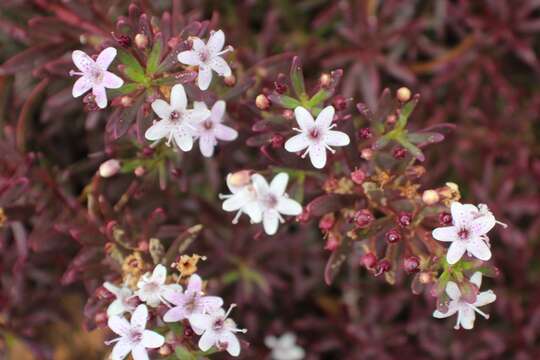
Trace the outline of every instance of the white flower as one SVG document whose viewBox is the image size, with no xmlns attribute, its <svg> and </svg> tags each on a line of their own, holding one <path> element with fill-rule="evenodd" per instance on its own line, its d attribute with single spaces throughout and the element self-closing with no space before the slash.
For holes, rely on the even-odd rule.
<svg viewBox="0 0 540 360">
<path fill-rule="evenodd" d="M 232 194 L 227 195 L 219 194 L 220 199 L 225 199 L 222 205 L 223 210 L 230 212 L 237 212 L 232 222 L 235 225 L 242 213 L 246 213 L 250 218 L 252 223 L 258 223 L 262 221 L 262 212 L 259 204 L 257 200 L 257 195 L 251 180 L 251 177 L 247 171 L 243 171 L 236 173 L 227 175 L 226 182 Z"/>
<path fill-rule="evenodd" d="M 116 342 L 111 355 L 111 360 L 122 360 L 131 352 L 132 356 L 134 360 L 148 360 L 148 356 L 146 348 L 160 348 L 164 343 L 164 337 L 156 332 L 150 330 L 146 330 L 146 324 L 148 316 L 148 309 L 144 304 L 140 304 L 133 313 L 129 323 L 125 318 L 118 316 L 113 316 L 109 318 L 108 323 L 109 328 L 120 336 L 119 337 L 105 343 L 108 345 Z"/>
<path fill-rule="evenodd" d="M 217 139 L 225 141 L 231 141 L 236 139 L 239 133 L 234 129 L 223 124 L 222 121 L 225 113 L 226 105 L 224 101 L 220 100 L 213 105 L 209 117 L 194 124 L 195 128 L 195 136 L 199 138 L 199 144 L 201 153 L 206 157 L 211 157 L 214 152 L 214 148 L 217 144 Z M 204 102 L 194 102 L 194 109 L 209 110 Z"/>
<path fill-rule="evenodd" d="M 268 348 L 272 349 L 271 356 L 271 360 L 300 360 L 304 358 L 305 354 L 304 349 L 296 344 L 296 337 L 292 332 L 288 332 L 277 338 L 274 336 L 267 336 L 265 339 L 265 343 Z"/>
<path fill-rule="evenodd" d="M 80 72 L 70 71 L 70 76 L 77 75 L 81 76 L 75 83 L 72 90 L 73 97 L 77 98 L 91 89 L 94 96 L 96 104 L 102 109 L 107 106 L 106 88 L 116 89 L 121 87 L 124 82 L 121 78 L 107 70 L 114 59 L 117 53 L 116 49 L 112 47 L 108 47 L 99 54 L 95 61 L 81 50 L 75 50 L 72 54 L 72 60 Z"/>
<path fill-rule="evenodd" d="M 449 281 L 446 287 L 446 292 L 450 298 L 448 309 L 444 314 L 436 309 L 432 315 L 436 318 L 446 318 L 458 313 L 457 320 L 455 327 L 456 330 L 460 328 L 460 324 L 465 329 L 472 329 L 475 321 L 475 311 L 488 320 L 489 316 L 477 308 L 494 302 L 496 299 L 496 295 L 490 290 L 478 293 L 475 303 L 469 303 L 462 298 L 459 288 L 455 282 Z M 479 288 L 481 287 L 482 274 L 477 272 L 471 277 L 470 281 Z"/>
<path fill-rule="evenodd" d="M 213 310 L 221 308 L 223 301 L 220 297 L 214 296 L 203 296 L 202 287 L 202 280 L 197 274 L 193 274 L 190 278 L 185 292 L 177 291 L 168 291 L 164 293 L 164 299 L 175 306 L 169 309 L 162 319 L 166 322 L 176 322 L 187 318 L 193 314 L 199 314 L 209 312 Z"/>
<path fill-rule="evenodd" d="M 187 98 L 184 88 L 180 83 L 172 87 L 170 97 L 170 104 L 161 99 L 154 100 L 151 105 L 155 113 L 159 116 L 161 120 L 154 123 L 145 133 L 146 139 L 153 141 L 167 138 L 167 146 L 173 140 L 182 151 L 189 151 L 193 148 L 194 123 L 206 119 L 211 115 L 209 109 L 187 109 Z"/>
<path fill-rule="evenodd" d="M 181 285 L 175 284 L 165 284 L 167 273 L 166 269 L 163 265 L 159 264 L 154 268 L 153 274 L 148 273 L 144 274 L 139 280 L 137 285 L 138 289 L 135 293 L 141 301 L 145 302 L 148 306 L 157 307 L 163 300 L 164 293 L 168 291 L 182 291 Z"/>
<path fill-rule="evenodd" d="M 285 192 L 288 181 L 288 175 L 285 173 L 278 173 L 273 179 L 269 185 L 263 176 L 256 174 L 252 175 L 252 181 L 256 192 L 257 198 L 262 214 L 262 220 L 265 233 L 269 235 L 274 235 L 278 229 L 279 222 L 285 222 L 280 214 L 294 216 L 302 214 L 302 206 L 296 201 L 289 198 Z"/>
<path fill-rule="evenodd" d="M 212 70 L 222 76 L 230 76 L 232 73 L 230 68 L 226 61 L 220 56 L 232 50 L 232 47 L 229 46 L 222 50 L 225 43 L 225 36 L 222 30 L 215 31 L 217 32 L 212 32 L 206 44 L 199 37 L 192 37 L 193 46 L 192 50 L 184 51 L 178 54 L 178 62 L 192 66 L 198 66 L 198 85 L 201 90 L 207 90 L 212 80 Z"/>
<path fill-rule="evenodd" d="M 328 106 L 319 113 L 315 121 L 306 108 L 300 107 L 295 108 L 295 114 L 296 120 L 300 128 L 293 128 L 301 134 L 291 137 L 285 144 L 285 149 L 290 152 L 298 152 L 307 149 L 302 156 L 304 158 L 308 153 L 314 167 L 320 169 L 325 166 L 327 157 L 326 152 L 327 148 L 332 153 L 336 152 L 330 146 L 345 146 L 349 144 L 350 140 L 348 135 L 342 132 L 332 130 L 336 125 L 332 123 L 335 111 L 334 106 Z"/>
<path fill-rule="evenodd" d="M 466 251 L 476 258 L 485 261 L 491 259 L 491 252 L 486 242 L 488 239 L 486 235 L 494 226 L 497 222 L 492 214 L 483 207 L 481 212 L 476 206 L 469 204 L 462 204 L 454 201 L 451 205 L 451 210 L 453 225 L 446 227 L 440 227 L 433 230 L 432 234 L 434 238 L 440 241 L 452 242 L 448 250 L 447 257 L 448 264 L 454 264 L 458 262 Z"/>
<path fill-rule="evenodd" d="M 238 329 L 234 321 L 227 316 L 235 305 L 233 303 L 227 312 L 220 308 L 209 314 L 194 314 L 189 317 L 189 321 L 193 329 L 198 335 L 202 335 L 198 344 L 200 350 L 205 351 L 209 350 L 213 345 L 221 350 L 225 349 L 231 356 L 238 356 L 240 352 L 240 344 L 235 334 L 237 332 L 245 333 L 247 329 Z"/>
<path fill-rule="evenodd" d="M 117 298 L 108 306 L 107 313 L 108 317 L 123 315 L 125 312 L 131 313 L 135 308 L 134 304 L 129 300 L 132 300 L 134 296 L 133 292 L 126 286 L 118 287 L 106 281 L 103 285 L 107 290 L 113 294 Z"/>
</svg>

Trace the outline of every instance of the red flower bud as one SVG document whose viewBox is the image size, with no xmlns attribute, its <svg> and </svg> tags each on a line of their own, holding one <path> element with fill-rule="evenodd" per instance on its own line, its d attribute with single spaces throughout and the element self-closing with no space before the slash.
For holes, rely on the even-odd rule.
<svg viewBox="0 0 540 360">
<path fill-rule="evenodd" d="M 320 219 L 319 224 L 319 228 L 323 231 L 328 231 L 334 226 L 335 222 L 335 218 L 333 213 L 329 213 L 327 214 L 326 214 Z"/>
<path fill-rule="evenodd" d="M 401 239 L 401 235 L 398 229 L 394 228 L 392 229 L 391 229 L 385 234 L 385 238 L 388 243 L 396 243 L 400 241 Z"/>
<path fill-rule="evenodd" d="M 377 264 L 377 259 L 375 255 L 371 252 L 370 252 L 361 256 L 360 261 L 361 265 L 368 269 L 370 269 L 374 268 Z"/>
<path fill-rule="evenodd" d="M 279 94 L 283 94 L 287 92 L 288 88 L 288 86 L 284 83 L 276 81 L 274 83 L 274 87 L 275 91 Z"/>
<path fill-rule="evenodd" d="M 281 148 L 283 145 L 285 141 L 285 138 L 280 134 L 273 134 L 270 140 L 272 147 L 277 148 Z"/>
<path fill-rule="evenodd" d="M 338 95 L 333 99 L 332 104 L 338 112 L 346 109 L 347 105 L 347 100 L 342 95 Z"/>
<path fill-rule="evenodd" d="M 358 185 L 361 185 L 364 181 L 366 177 L 365 173 L 360 169 L 357 169 L 351 173 L 351 178 L 354 183 Z"/>
<path fill-rule="evenodd" d="M 400 159 L 404 159 L 407 154 L 407 150 L 401 147 L 397 147 L 393 149 L 393 156 L 394 158 L 399 160 Z"/>
<path fill-rule="evenodd" d="M 405 228 L 411 225 L 412 221 L 412 214 L 404 212 L 400 212 L 398 216 L 398 222 L 401 227 Z"/>
<path fill-rule="evenodd" d="M 418 272 L 420 270 L 419 268 L 420 264 L 420 260 L 418 257 L 414 256 L 409 256 L 404 259 L 403 264 L 403 268 L 406 272 L 410 274 Z"/>
<path fill-rule="evenodd" d="M 373 222 L 374 218 L 373 214 L 368 210 L 367 209 L 363 209 L 358 211 L 357 211 L 354 216 L 354 220 L 356 224 L 359 228 L 365 228 L 369 226 Z"/>
<path fill-rule="evenodd" d="M 378 276 L 384 273 L 389 271 L 391 268 L 391 262 L 386 259 L 382 259 L 384 260 L 379 261 L 376 267 L 375 277 L 376 276 Z"/>
<path fill-rule="evenodd" d="M 441 212 L 439 215 L 439 222 L 443 225 L 450 225 L 452 222 L 452 217 L 450 213 L 446 212 Z"/>
<path fill-rule="evenodd" d="M 358 130 L 358 137 L 364 139 L 368 139 L 372 138 L 373 134 L 371 129 L 367 127 L 366 128 L 362 128 Z"/>
</svg>

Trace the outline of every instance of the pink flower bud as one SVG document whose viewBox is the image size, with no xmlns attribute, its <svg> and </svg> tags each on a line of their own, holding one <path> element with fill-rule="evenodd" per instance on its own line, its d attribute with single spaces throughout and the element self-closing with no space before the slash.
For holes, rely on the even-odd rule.
<svg viewBox="0 0 540 360">
<path fill-rule="evenodd" d="M 373 214 L 367 209 L 363 209 L 358 211 L 354 214 L 354 220 L 356 224 L 359 228 L 367 228 L 373 222 L 374 218 Z"/>
<path fill-rule="evenodd" d="M 419 271 L 420 261 L 418 257 L 414 256 L 409 256 L 404 259 L 403 264 L 403 268 L 406 272 L 410 274 L 415 273 Z"/>
<path fill-rule="evenodd" d="M 362 139 L 368 139 L 372 138 L 373 135 L 372 131 L 369 127 L 365 127 L 358 130 L 358 137 Z"/>
<path fill-rule="evenodd" d="M 336 250 L 340 243 L 336 236 L 330 233 L 327 238 L 327 240 L 324 249 L 332 252 Z"/>
<path fill-rule="evenodd" d="M 326 88 L 330 86 L 332 80 L 330 74 L 326 73 L 322 73 L 319 80 L 321 88 Z"/>
<path fill-rule="evenodd" d="M 372 159 L 374 154 L 373 150 L 370 148 L 365 148 L 361 150 L 361 156 L 363 159 L 368 161 Z"/>
<path fill-rule="evenodd" d="M 224 82 L 226 86 L 231 87 L 235 85 L 236 83 L 236 79 L 235 75 L 231 74 L 231 75 L 224 77 Z"/>
<path fill-rule="evenodd" d="M 407 154 L 407 150 L 401 147 L 397 147 L 393 149 L 393 156 L 394 158 L 399 160 L 400 159 L 404 159 Z"/>
<path fill-rule="evenodd" d="M 113 176 L 117 174 L 121 168 L 120 163 L 118 160 L 114 159 L 109 159 L 100 165 L 99 170 L 99 175 L 104 178 L 108 178 Z"/>
<path fill-rule="evenodd" d="M 363 183 L 366 177 L 365 173 L 360 169 L 357 169 L 351 173 L 351 179 L 355 184 L 360 185 Z"/>
<path fill-rule="evenodd" d="M 329 214 L 326 214 L 320 219 L 319 224 L 319 228 L 323 231 L 328 231 L 334 226 L 335 222 L 335 217 L 333 213 L 327 213 Z"/>
<path fill-rule="evenodd" d="M 400 241 L 401 239 L 401 235 L 397 228 L 393 228 L 386 232 L 385 237 L 386 241 L 389 243 L 396 243 Z"/>
<path fill-rule="evenodd" d="M 280 134 L 273 134 L 270 140 L 272 147 L 277 148 L 281 148 L 283 145 L 285 141 L 285 138 Z"/>
<path fill-rule="evenodd" d="M 284 111 L 283 109 L 282 115 L 285 119 L 289 120 L 293 120 L 294 116 L 294 112 L 293 111 L 289 109 L 285 109 Z"/>
<path fill-rule="evenodd" d="M 406 87 L 402 87 L 397 90 L 396 95 L 397 99 L 401 102 L 406 102 L 410 100 L 412 94 L 410 90 Z"/>
<path fill-rule="evenodd" d="M 439 222 L 443 225 L 450 225 L 452 222 L 452 217 L 450 213 L 446 212 L 441 212 L 439 215 Z"/>
<path fill-rule="evenodd" d="M 387 259 L 383 259 L 377 263 L 375 274 L 375 276 L 378 276 L 384 273 L 389 271 L 391 268 L 391 263 Z"/>
<path fill-rule="evenodd" d="M 377 264 L 377 259 L 375 255 L 371 252 L 370 252 L 361 256 L 360 261 L 361 265 L 368 269 L 373 269 Z"/>
<path fill-rule="evenodd" d="M 338 111 L 342 111 L 346 109 L 347 105 L 347 100 L 342 95 L 338 95 L 333 99 L 332 104 L 335 108 Z"/>
<path fill-rule="evenodd" d="M 411 225 L 412 221 L 412 214 L 405 212 L 400 212 L 398 215 L 398 222 L 401 227 L 405 228 Z"/>
</svg>

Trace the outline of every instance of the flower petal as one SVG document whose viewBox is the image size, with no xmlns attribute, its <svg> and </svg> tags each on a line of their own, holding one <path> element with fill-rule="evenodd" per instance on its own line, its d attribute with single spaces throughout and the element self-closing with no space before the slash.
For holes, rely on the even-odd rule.
<svg viewBox="0 0 540 360">
<path fill-rule="evenodd" d="M 448 249 L 447 258 L 447 260 L 449 264 L 454 264 L 458 262 L 461 258 L 465 252 L 466 248 L 465 244 L 461 241 L 455 241 L 454 240 Z"/>
<path fill-rule="evenodd" d="M 472 307 L 468 306 L 467 306 L 460 308 L 460 320 L 461 326 L 465 329 L 469 330 L 473 328 L 474 327 L 475 317 L 475 313 Z"/>
<path fill-rule="evenodd" d="M 490 259 L 491 257 L 491 252 L 489 248 L 485 242 L 481 239 L 480 238 L 476 238 L 468 241 L 466 245 L 466 249 L 475 257 L 481 260 L 486 261 Z"/>
<path fill-rule="evenodd" d="M 234 129 L 228 126 L 218 123 L 214 123 L 214 128 L 215 126 L 214 132 L 215 136 L 220 140 L 227 141 L 231 141 L 235 140 L 238 136 L 238 132 Z"/>
<path fill-rule="evenodd" d="M 314 127 L 315 126 L 315 122 L 312 115 L 304 107 L 298 106 L 300 107 L 296 107 L 294 111 L 296 120 L 299 126 L 302 131 L 308 131 Z"/>
<path fill-rule="evenodd" d="M 308 147 L 311 143 L 305 134 L 306 133 L 300 133 L 290 138 L 286 141 L 284 146 L 287 151 L 290 152 L 297 152 L 302 150 Z"/>
<path fill-rule="evenodd" d="M 450 298 L 450 299 L 458 301 L 461 297 L 461 291 L 460 291 L 458 286 L 455 282 L 451 281 L 448 281 L 446 288 L 446 292 Z"/>
<path fill-rule="evenodd" d="M 117 50 L 113 47 L 109 47 L 100 52 L 96 60 L 96 64 L 102 69 L 105 70 L 108 68 L 115 58 L 117 54 Z"/>
<path fill-rule="evenodd" d="M 477 307 L 480 307 L 491 303 L 495 301 L 496 301 L 496 297 L 495 293 L 491 290 L 487 290 L 489 291 L 480 292 L 477 296 L 476 302 L 473 305 Z"/>
<path fill-rule="evenodd" d="M 315 121 L 316 124 L 318 128 L 323 129 L 327 129 L 331 124 L 333 120 L 335 112 L 335 110 L 333 106 L 327 106 L 320 112 Z"/>
<path fill-rule="evenodd" d="M 146 349 L 145 348 L 142 344 L 139 344 L 132 348 L 132 354 L 133 360 L 149 360 L 148 354 Z"/>
<path fill-rule="evenodd" d="M 162 120 L 154 123 L 151 127 L 146 130 L 145 134 L 145 138 L 148 140 L 153 141 L 168 137 L 172 129 L 172 126 L 168 120 Z"/>
<path fill-rule="evenodd" d="M 185 319 L 187 314 L 183 306 L 177 306 L 170 309 L 164 314 L 163 319 L 166 322 L 177 322 L 181 320 Z"/>
<path fill-rule="evenodd" d="M 212 78 L 212 70 L 209 66 L 199 66 L 198 81 L 198 85 L 201 91 L 202 90 L 207 90 L 211 82 Z"/>
<path fill-rule="evenodd" d="M 211 331 L 205 331 L 204 333 L 199 340 L 198 345 L 201 351 L 208 351 L 215 344 L 217 339 L 215 337 L 214 333 Z"/>
<path fill-rule="evenodd" d="M 124 83 L 123 79 L 122 79 L 113 73 L 106 71 L 103 76 L 103 81 L 102 83 L 105 88 L 109 88 L 114 89 L 120 88 Z"/>
<path fill-rule="evenodd" d="M 263 217 L 263 226 L 264 230 L 267 235 L 273 235 L 277 232 L 279 223 L 278 211 L 272 209 L 264 212 Z"/>
<path fill-rule="evenodd" d="M 131 326 L 137 326 L 143 329 L 146 327 L 146 324 L 148 316 L 148 310 L 145 304 L 139 304 L 133 313 L 131 319 Z"/>
<path fill-rule="evenodd" d="M 86 76 L 82 76 L 74 83 L 72 91 L 72 96 L 76 98 L 80 96 L 88 91 L 92 88 L 92 83 Z"/>
<path fill-rule="evenodd" d="M 191 134 L 184 128 L 186 127 L 176 127 L 174 132 L 173 134 L 175 142 L 179 148 L 183 151 L 187 152 L 191 150 L 193 146 L 193 138 Z"/>
<path fill-rule="evenodd" d="M 225 343 L 227 344 L 226 349 L 228 353 L 232 356 L 237 357 L 240 353 L 240 344 L 238 338 L 231 332 L 223 332 L 220 336 L 218 341 L 221 343 Z"/>
<path fill-rule="evenodd" d="M 478 271 L 471 276 L 470 281 L 471 283 L 475 285 L 479 288 L 481 287 L 482 279 L 482 273 Z"/>
<path fill-rule="evenodd" d="M 208 157 L 212 157 L 216 143 L 215 137 L 211 134 L 205 133 L 200 136 L 199 140 L 199 144 L 200 150 L 203 156 Z"/>
<path fill-rule="evenodd" d="M 474 215 L 478 212 L 477 208 L 473 205 L 469 204 L 462 204 L 458 202 L 453 202 L 451 205 L 451 212 L 454 225 L 459 228 L 465 227 L 469 227 L 474 218 Z"/>
<path fill-rule="evenodd" d="M 187 105 L 187 99 L 184 87 L 180 84 L 177 84 L 172 87 L 170 96 L 171 104 L 172 109 L 176 110 L 180 112 L 183 112 Z"/>
<path fill-rule="evenodd" d="M 258 202 L 254 201 L 251 201 L 244 205 L 242 209 L 243 213 L 244 212 L 249 216 L 252 223 L 260 223 L 262 220 L 262 210 Z"/>
<path fill-rule="evenodd" d="M 205 47 L 206 46 L 204 42 L 204 41 L 197 37 L 192 37 L 191 40 L 192 40 L 193 48 L 196 52 Z"/>
<path fill-rule="evenodd" d="M 202 280 L 200 276 L 196 274 L 194 274 L 190 276 L 189 281 L 187 287 L 187 291 L 199 293 L 202 291 Z"/>
<path fill-rule="evenodd" d="M 448 307 L 448 311 L 444 313 L 439 311 L 440 310 L 435 310 L 433 313 L 433 317 L 438 318 L 445 318 L 449 317 L 453 315 L 458 311 L 458 307 L 454 305 L 455 303 L 451 301 Z"/>
<path fill-rule="evenodd" d="M 230 67 L 226 61 L 221 57 L 219 56 L 218 56 L 211 58 L 208 64 L 212 70 L 213 70 L 221 76 L 229 76 L 233 73 Z"/>
<path fill-rule="evenodd" d="M 88 73 L 89 72 L 93 69 L 95 69 L 96 65 L 92 58 L 87 55 L 87 54 L 80 50 L 75 50 L 72 54 L 72 59 L 77 68 L 84 73 Z"/>
<path fill-rule="evenodd" d="M 116 299 L 108 306 L 107 311 L 107 315 L 109 318 L 115 316 L 119 316 L 123 314 L 126 310 L 122 303 L 121 299 Z"/>
<path fill-rule="evenodd" d="M 223 31 L 222 30 L 218 30 L 218 31 L 212 33 L 209 38 L 206 45 L 212 54 L 216 54 L 222 50 L 225 42 L 225 35 Z"/>
<path fill-rule="evenodd" d="M 200 300 L 203 305 L 205 309 L 205 311 L 211 311 L 219 308 L 224 305 L 223 304 L 223 300 L 221 297 L 215 296 L 205 296 L 200 299 Z"/>
<path fill-rule="evenodd" d="M 303 210 L 301 205 L 296 201 L 292 199 L 284 197 L 279 200 L 278 204 L 277 209 L 278 212 L 285 215 L 296 216 L 301 214 Z"/>
<path fill-rule="evenodd" d="M 196 123 L 204 121 L 209 118 L 211 114 L 210 110 L 201 108 L 197 109 L 188 110 L 184 112 L 185 120 L 186 120 L 191 124 L 196 124 Z"/>
<path fill-rule="evenodd" d="M 222 205 L 222 209 L 229 212 L 236 211 L 240 210 L 243 207 L 250 201 L 250 197 L 248 192 L 244 189 L 243 189 L 238 192 L 234 194 L 224 201 Z"/>
<path fill-rule="evenodd" d="M 94 94 L 95 101 L 99 108 L 103 109 L 106 108 L 107 104 L 107 100 L 106 91 L 104 86 L 94 86 L 92 89 L 93 96 Z"/>
<path fill-rule="evenodd" d="M 470 228 L 472 233 L 470 237 L 478 237 L 487 233 L 495 226 L 496 220 L 494 216 L 490 215 L 483 215 L 473 220 Z"/>
<path fill-rule="evenodd" d="M 432 236 L 437 240 L 442 241 L 451 242 L 459 240 L 459 238 L 457 234 L 456 227 L 452 226 L 447 226 L 449 227 L 441 227 L 437 228 L 432 231 Z"/>
<path fill-rule="evenodd" d="M 179 305 L 183 304 L 185 295 L 180 291 L 176 291 L 169 289 L 166 291 L 164 291 L 162 295 L 166 301 L 170 303 L 175 305 Z"/>
<path fill-rule="evenodd" d="M 226 102 L 222 100 L 218 100 L 220 101 L 215 102 L 211 110 L 212 119 L 216 122 L 220 122 L 222 120 L 226 110 Z"/>
<path fill-rule="evenodd" d="M 311 145 L 309 148 L 309 154 L 312 164 L 315 168 L 320 169 L 324 168 L 327 158 L 326 152 L 326 148 L 322 145 L 321 144 L 317 144 L 315 145 Z"/>
<path fill-rule="evenodd" d="M 169 119 L 172 109 L 170 105 L 165 101 L 162 99 L 157 99 L 152 102 L 151 106 L 154 112 L 162 119 Z"/>
<path fill-rule="evenodd" d="M 118 316 L 113 316 L 109 317 L 107 325 L 112 331 L 121 336 L 125 336 L 129 332 L 130 328 L 130 324 L 129 323 L 125 318 Z"/>
<path fill-rule="evenodd" d="M 131 344 L 126 340 L 121 340 L 117 342 L 113 348 L 111 355 L 111 359 L 114 360 L 122 360 L 128 355 L 131 350 Z"/>
<path fill-rule="evenodd" d="M 156 348 L 160 347 L 164 344 L 164 340 L 165 340 L 163 336 L 153 331 L 148 330 L 144 330 L 143 332 L 142 339 L 142 344 L 147 348 Z"/>
<path fill-rule="evenodd" d="M 211 328 L 212 324 L 212 318 L 210 315 L 204 314 L 193 314 L 188 319 L 192 327 L 196 327 L 196 328 L 205 330 Z"/>
<path fill-rule="evenodd" d="M 186 51 L 180 52 L 177 57 L 178 61 L 183 64 L 192 66 L 194 65 L 198 65 L 200 62 L 200 58 L 197 52 L 192 50 L 188 50 Z"/>
<path fill-rule="evenodd" d="M 272 179 L 272 180 L 270 184 L 270 189 L 273 194 L 279 197 L 281 197 L 284 193 L 286 189 L 289 177 L 287 173 L 283 172 L 278 174 Z"/>
<path fill-rule="evenodd" d="M 166 279 L 167 274 L 167 270 L 164 265 L 158 264 L 154 269 L 152 275 L 152 281 L 153 281 L 159 284 L 164 284 Z"/>
<path fill-rule="evenodd" d="M 345 133 L 340 131 L 336 131 L 330 130 L 326 133 L 325 137 L 325 141 L 328 145 L 333 146 L 345 146 L 349 144 L 350 140 L 349 136 Z"/>
</svg>

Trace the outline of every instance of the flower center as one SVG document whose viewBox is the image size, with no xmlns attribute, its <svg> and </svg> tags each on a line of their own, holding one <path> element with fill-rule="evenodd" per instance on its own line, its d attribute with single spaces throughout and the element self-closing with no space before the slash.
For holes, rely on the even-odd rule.
<svg viewBox="0 0 540 360">
<path fill-rule="evenodd" d="M 158 291 L 159 290 L 159 286 L 158 284 L 154 282 L 149 282 L 151 283 L 147 283 L 144 287 L 145 291 L 148 292 L 153 293 Z"/>
<path fill-rule="evenodd" d="M 219 331 L 223 329 L 224 325 L 224 319 L 222 318 L 217 318 L 214 322 L 212 327 L 214 331 Z"/>
<path fill-rule="evenodd" d="M 209 120 L 206 120 L 203 124 L 204 128 L 208 130 L 212 129 L 213 127 L 213 122 Z"/>
<path fill-rule="evenodd" d="M 314 128 L 310 130 L 308 134 L 309 138 L 313 140 L 318 140 L 320 136 L 320 133 L 318 128 Z"/>
<path fill-rule="evenodd" d="M 93 68 L 90 72 L 90 76 L 94 83 L 100 83 L 103 79 L 103 71 L 97 68 Z"/>
<path fill-rule="evenodd" d="M 186 310 L 190 312 L 194 312 L 198 304 L 198 298 L 197 293 L 194 292 L 190 298 L 187 301 L 184 306 Z"/>
<path fill-rule="evenodd" d="M 181 113 L 175 110 L 171 112 L 169 117 L 170 121 L 175 122 L 181 119 L 182 115 Z"/>
<path fill-rule="evenodd" d="M 265 205 L 269 208 L 273 208 L 277 206 L 278 200 L 275 195 L 272 194 L 268 194 L 265 199 Z"/>
<path fill-rule="evenodd" d="M 208 49 L 206 48 L 202 48 L 199 52 L 199 57 L 201 62 L 206 63 L 210 58 L 210 53 Z"/>
<path fill-rule="evenodd" d="M 142 332 L 138 329 L 131 329 L 128 336 L 130 341 L 131 342 L 135 344 L 135 343 L 139 343 L 142 339 Z"/>
<path fill-rule="evenodd" d="M 467 240 L 469 237 L 469 230 L 465 228 L 461 228 L 458 233 L 458 237 L 462 240 Z"/>
</svg>

